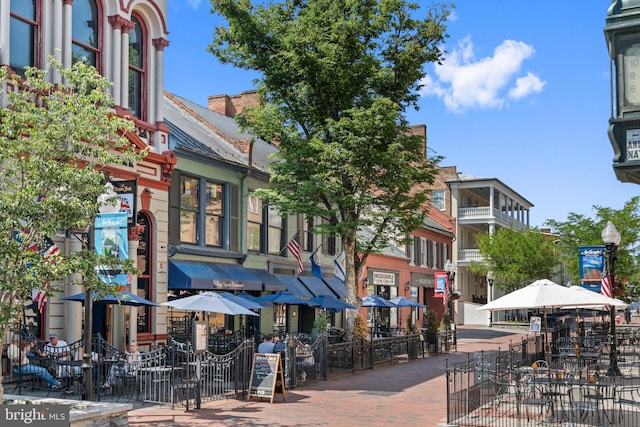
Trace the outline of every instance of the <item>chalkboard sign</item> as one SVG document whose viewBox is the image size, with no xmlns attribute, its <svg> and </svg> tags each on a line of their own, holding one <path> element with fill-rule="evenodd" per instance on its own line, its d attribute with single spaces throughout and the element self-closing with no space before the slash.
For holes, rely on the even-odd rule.
<svg viewBox="0 0 640 427">
<path fill-rule="evenodd" d="M 274 396 L 277 384 L 278 392 L 282 393 L 283 400 L 285 400 L 284 377 L 280 355 L 279 353 L 270 354 L 264 353 L 256 353 L 254 357 L 251 374 L 251 379 L 249 389 L 249 396 L 255 396 L 259 397 L 270 398 L 270 402 L 273 403 Z"/>
</svg>

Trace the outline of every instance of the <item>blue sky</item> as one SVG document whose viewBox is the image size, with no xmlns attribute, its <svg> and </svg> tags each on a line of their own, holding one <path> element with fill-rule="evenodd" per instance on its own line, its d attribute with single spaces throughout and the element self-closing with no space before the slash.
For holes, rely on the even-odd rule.
<svg viewBox="0 0 640 427">
<path fill-rule="evenodd" d="M 428 75 L 420 102 L 420 110 L 408 113 L 411 124 L 427 124 L 429 149 L 443 157 L 442 166 L 454 166 L 465 174 L 499 179 L 532 203 L 531 225 L 541 227 L 546 219 L 566 220 L 570 211 L 592 217 L 594 204 L 619 209 L 640 190 L 638 185 L 618 182 L 611 166 L 613 153 L 607 137 L 608 120 L 610 116 L 609 64 L 603 31 L 609 1 L 547 1 L 459 0 L 448 24 L 447 57 L 443 67 L 426 66 Z M 214 26 L 223 21 L 211 12 L 211 3 L 201 0 L 168 0 L 169 47 L 165 51 L 165 89 L 203 105 L 209 95 L 234 94 L 253 89 L 255 75 L 219 63 L 206 49 L 212 38 Z"/>
</svg>

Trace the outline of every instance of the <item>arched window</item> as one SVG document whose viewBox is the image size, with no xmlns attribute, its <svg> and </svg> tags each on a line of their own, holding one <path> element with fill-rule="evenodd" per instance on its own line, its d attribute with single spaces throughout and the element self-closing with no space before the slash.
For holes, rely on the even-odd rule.
<svg viewBox="0 0 640 427">
<path fill-rule="evenodd" d="M 84 60 L 89 64 L 97 68 L 100 63 L 99 34 L 99 25 L 98 8 L 95 0 L 74 0 L 72 7 L 72 63 Z"/>
<path fill-rule="evenodd" d="M 12 69 L 17 73 L 24 76 L 25 67 L 30 66 L 39 66 L 37 59 L 39 56 L 39 26 L 40 4 L 37 0 L 10 1 L 10 53 L 9 64 Z"/>
<path fill-rule="evenodd" d="M 145 70 L 146 60 L 144 28 L 141 22 L 136 16 L 132 16 L 132 21 L 135 27 L 130 31 L 129 46 L 129 109 L 135 117 L 144 120 L 144 89 L 146 86 Z"/>
</svg>

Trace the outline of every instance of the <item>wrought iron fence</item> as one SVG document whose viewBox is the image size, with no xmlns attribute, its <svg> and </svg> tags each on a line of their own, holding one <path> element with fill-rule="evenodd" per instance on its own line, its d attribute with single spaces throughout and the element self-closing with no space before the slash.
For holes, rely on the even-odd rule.
<svg viewBox="0 0 640 427">
<path fill-rule="evenodd" d="M 579 345 L 574 353 L 546 353 L 541 336 L 526 338 L 518 343 L 511 344 L 506 351 L 486 351 L 468 355 L 466 360 L 448 365 L 446 370 L 447 396 L 447 426 L 487 426 L 558 425 L 598 426 L 602 425 L 631 426 L 640 425 L 640 376 L 638 370 L 640 364 L 635 333 L 623 334 L 617 338 L 624 348 L 624 356 L 619 356 L 620 375 L 613 376 L 606 375 L 609 364 L 608 346 L 599 348 L 601 353 L 596 357 L 586 351 L 590 345 L 598 345 L 602 342 L 582 338 L 567 341 L 567 345 Z"/>
</svg>

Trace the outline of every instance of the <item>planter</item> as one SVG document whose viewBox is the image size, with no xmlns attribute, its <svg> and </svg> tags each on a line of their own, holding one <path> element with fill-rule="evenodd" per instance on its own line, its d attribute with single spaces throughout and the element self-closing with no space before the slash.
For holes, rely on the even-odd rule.
<svg viewBox="0 0 640 427">
<path fill-rule="evenodd" d="M 46 398 L 36 398 L 29 396 L 4 394 L 5 400 L 19 402 L 28 400 L 30 404 L 39 405 L 45 404 L 62 405 L 68 405 L 71 407 L 69 413 L 69 427 L 97 427 L 128 426 L 128 411 L 133 410 L 133 405 L 121 403 L 96 402 Z"/>
</svg>

